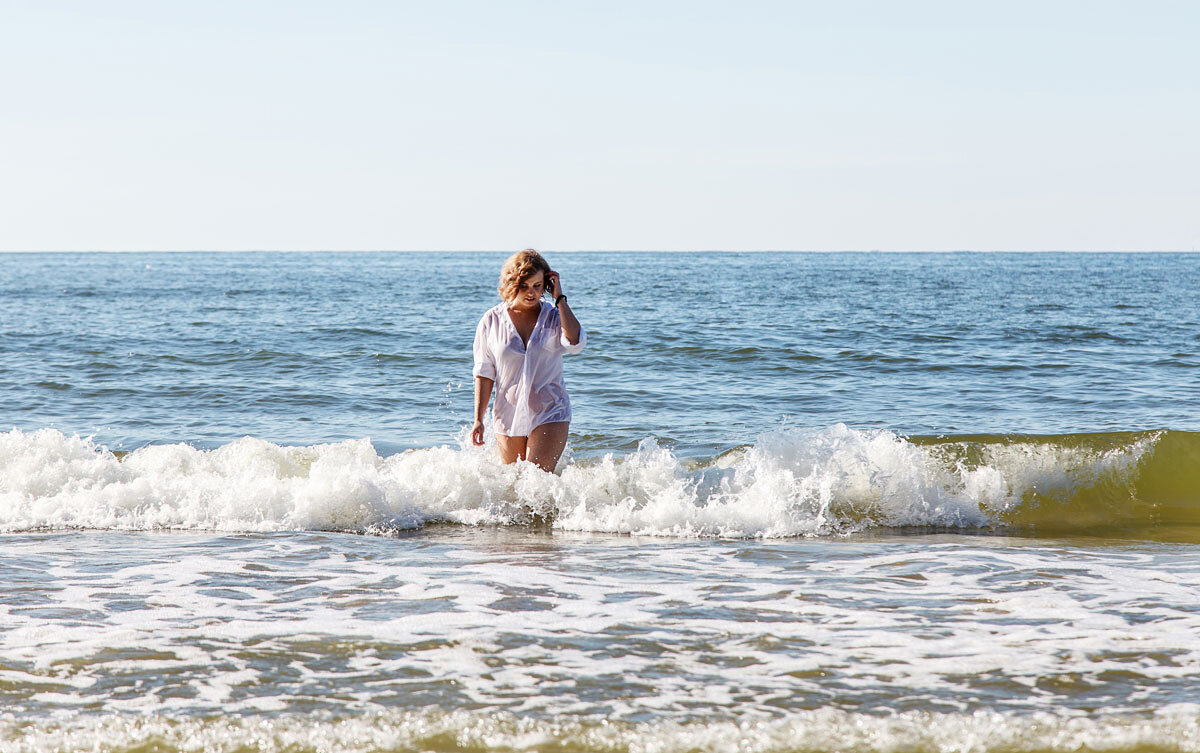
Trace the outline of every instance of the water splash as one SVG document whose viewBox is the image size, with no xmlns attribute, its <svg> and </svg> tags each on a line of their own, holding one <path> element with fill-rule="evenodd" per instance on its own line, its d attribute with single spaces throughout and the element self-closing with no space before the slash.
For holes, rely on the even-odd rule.
<svg viewBox="0 0 1200 753">
<path fill-rule="evenodd" d="M 1073 528 L 1131 523 L 1191 522 L 1200 516 L 1200 479 L 1179 460 L 1200 450 L 1198 435 L 1180 432 L 1014 437 L 906 438 L 884 430 L 858 430 L 839 424 L 820 430 L 781 429 L 764 434 L 752 445 L 707 460 L 685 462 L 650 438 L 633 452 L 562 464 L 560 475 L 546 474 L 529 464 L 500 465 L 491 447 L 441 446 L 380 456 L 367 438 L 292 448 L 249 436 L 210 451 L 179 444 L 148 446 L 120 456 L 90 441 L 50 429 L 0 434 L 0 531 L 83 528 L 129 530 L 170 529 L 229 531 L 324 530 L 378 533 L 442 522 L 476 525 L 523 525 L 542 518 L 560 529 L 664 536 L 766 538 L 839 534 L 875 527 L 929 526 L 962 529 L 1010 525 Z"/>
</svg>

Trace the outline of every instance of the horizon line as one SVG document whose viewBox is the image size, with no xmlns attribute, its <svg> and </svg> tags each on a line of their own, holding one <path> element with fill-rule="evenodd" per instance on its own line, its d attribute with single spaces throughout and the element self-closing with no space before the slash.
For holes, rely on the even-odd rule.
<svg viewBox="0 0 1200 753">
<path fill-rule="evenodd" d="M 719 248 L 673 249 L 603 249 L 581 248 L 573 249 L 542 247 L 546 251 L 557 253 L 786 253 L 805 254 L 834 253 L 861 254 L 887 254 L 920 253 L 939 254 L 976 253 L 980 254 L 995 253 L 1029 254 L 1040 253 L 1196 253 L 1198 249 L 1119 249 L 1056 248 L 1034 249 L 816 249 L 723 249 Z M 373 253 L 507 253 L 510 249 L 301 249 L 277 248 L 221 248 L 211 249 L 162 248 L 156 249 L 0 249 L 0 254 L 64 254 L 95 253 L 99 254 L 176 253 L 182 254 L 211 253 L 327 253 L 340 254 Z"/>
</svg>

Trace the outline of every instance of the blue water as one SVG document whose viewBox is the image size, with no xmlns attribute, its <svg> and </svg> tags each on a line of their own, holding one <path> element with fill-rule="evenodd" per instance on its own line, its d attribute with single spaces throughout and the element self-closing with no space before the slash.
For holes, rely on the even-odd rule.
<svg viewBox="0 0 1200 753">
<path fill-rule="evenodd" d="M 654 435 L 691 454 L 738 446 L 786 420 L 804 426 L 850 425 L 914 433 L 1059 433 L 1163 428 L 1197 429 L 1200 400 L 1200 256 L 1183 254 L 687 254 L 579 253 L 552 256 L 592 345 L 567 368 L 575 414 L 572 441 L 583 452 L 630 448 Z M 503 253 L 233 254 L 13 254 L 0 256 L 0 409 L 10 425 L 92 435 L 114 449 L 181 440 L 212 448 L 244 435 L 301 444 L 367 436 L 386 452 L 450 441 L 471 413 L 469 345 L 475 321 L 495 300 L 495 280 Z"/>
<path fill-rule="evenodd" d="M 284 751 L 531 750 L 626 751 L 1200 751 L 1200 256 L 1185 254 L 913 254 L 549 253 L 589 342 L 565 367 L 574 413 L 567 452 L 556 473 L 499 463 L 493 449 L 464 441 L 472 407 L 471 342 L 478 317 L 493 304 L 502 253 L 0 254 L 0 751 Z"/>
</svg>

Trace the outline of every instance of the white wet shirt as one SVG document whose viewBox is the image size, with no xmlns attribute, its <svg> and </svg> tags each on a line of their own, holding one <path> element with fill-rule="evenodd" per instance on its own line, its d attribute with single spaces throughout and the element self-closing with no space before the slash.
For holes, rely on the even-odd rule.
<svg viewBox="0 0 1200 753">
<path fill-rule="evenodd" d="M 543 299 L 537 321 L 526 348 L 503 302 L 486 312 L 479 322 L 474 339 L 474 376 L 492 379 L 495 383 L 493 410 L 494 431 L 507 436 L 528 436 L 533 428 L 549 422 L 571 421 L 570 402 L 563 382 L 562 355 L 579 353 L 587 341 L 581 327 L 578 344 L 572 345 L 562 331 L 558 309 Z"/>
</svg>

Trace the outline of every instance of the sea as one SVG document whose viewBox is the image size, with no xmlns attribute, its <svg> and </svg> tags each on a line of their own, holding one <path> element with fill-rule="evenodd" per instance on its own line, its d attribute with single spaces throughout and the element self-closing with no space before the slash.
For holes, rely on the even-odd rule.
<svg viewBox="0 0 1200 753">
<path fill-rule="evenodd" d="M 28 253 L 0 255 L 0 752 L 635 751 L 973 752 L 1200 751 L 1200 255 L 1160 253 L 687 253 L 546 252 L 589 339 L 564 365 L 574 413 L 567 450 L 554 475 L 525 462 L 502 466 L 492 441 L 472 446 L 472 340 L 477 319 L 497 301 L 497 273 L 507 253 Z"/>
</svg>

